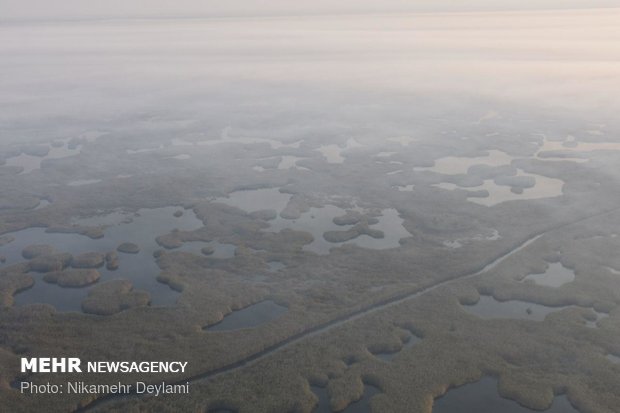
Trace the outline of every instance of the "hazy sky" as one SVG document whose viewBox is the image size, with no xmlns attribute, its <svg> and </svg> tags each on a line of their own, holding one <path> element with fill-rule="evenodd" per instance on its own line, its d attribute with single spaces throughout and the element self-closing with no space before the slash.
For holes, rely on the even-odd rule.
<svg viewBox="0 0 620 413">
<path fill-rule="evenodd" d="M 276 15 L 322 13 L 349 13 L 409 11 L 512 9 L 553 8 L 610 7 L 620 7 L 620 0 L 338 0 L 302 0 L 298 1 L 282 0 L 137 0 L 0 0 L 0 20 L 31 19 L 62 19 L 104 17 L 196 16 Z"/>
</svg>

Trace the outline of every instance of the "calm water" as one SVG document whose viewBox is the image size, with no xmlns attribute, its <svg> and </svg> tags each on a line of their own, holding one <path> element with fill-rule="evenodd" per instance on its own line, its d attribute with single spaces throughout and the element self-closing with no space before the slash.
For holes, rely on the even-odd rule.
<svg viewBox="0 0 620 413">
<path fill-rule="evenodd" d="M 205 242 L 199 241 L 193 241 L 189 242 L 184 242 L 182 246 L 178 248 L 173 249 L 170 251 L 180 251 L 192 253 L 198 255 L 204 255 L 202 252 L 202 248 L 206 247 L 210 247 L 213 249 L 213 253 L 208 255 L 208 257 L 213 258 L 225 259 L 234 257 L 235 253 L 237 247 L 233 244 L 220 243 L 216 241 Z"/>
<path fill-rule="evenodd" d="M 341 411 L 343 413 L 371 413 L 370 404 L 371 398 L 382 391 L 374 386 L 366 384 L 364 387 L 364 393 L 361 399 L 351 404 Z M 312 412 L 315 413 L 332 413 L 327 390 L 325 387 L 312 386 L 311 389 L 316 394 L 319 399 L 319 403 Z"/>
<path fill-rule="evenodd" d="M 256 327 L 278 318 L 287 312 L 288 308 L 278 304 L 270 300 L 267 300 L 254 304 L 239 310 L 234 311 L 226 316 L 218 323 L 206 328 L 209 331 L 225 331 L 252 328 Z"/>
<path fill-rule="evenodd" d="M 574 271 L 565 267 L 561 263 L 551 263 L 545 272 L 541 274 L 531 274 L 524 278 L 524 280 L 532 280 L 538 285 L 548 286 L 556 288 L 568 283 L 574 281 L 575 277 Z"/>
<path fill-rule="evenodd" d="M 464 305 L 463 308 L 470 313 L 482 318 L 491 318 L 489 319 L 500 318 L 523 319 L 538 321 L 543 321 L 548 314 L 559 311 L 568 307 L 550 307 L 538 304 L 522 301 L 512 300 L 501 302 L 490 296 L 483 295 L 477 303 L 473 305 Z"/>
<path fill-rule="evenodd" d="M 561 196 L 564 185 L 564 181 L 545 176 L 526 172 L 521 169 L 516 169 L 516 177 L 532 179 L 536 182 L 533 187 L 523 189 L 522 193 L 516 193 L 512 191 L 510 186 L 501 184 L 501 180 L 485 179 L 480 185 L 472 187 L 464 187 L 451 182 L 443 182 L 434 186 L 447 190 L 453 190 L 460 189 L 470 191 L 486 190 L 489 195 L 485 197 L 471 197 L 467 200 L 486 206 L 492 206 L 506 201 L 519 200 L 538 199 Z M 470 168 L 481 165 L 492 167 L 509 166 L 516 158 L 498 150 L 489 150 L 486 156 L 472 157 L 457 157 L 451 156 L 438 159 L 432 167 L 420 167 L 414 169 L 421 172 L 426 171 L 444 175 L 459 175 L 470 174 Z"/>
<path fill-rule="evenodd" d="M 476 383 L 468 384 L 449 390 L 445 395 L 435 400 L 432 412 L 435 413 L 530 413 L 539 411 L 530 409 L 520 405 L 516 402 L 508 399 L 502 398 L 497 391 L 497 379 L 486 377 Z M 559 396 L 555 398 L 552 406 L 548 409 L 543 413 L 579 413 L 569 402 L 565 396 Z"/>
<path fill-rule="evenodd" d="M 347 244 L 355 244 L 361 247 L 371 249 L 379 249 L 396 248 L 400 246 L 400 239 L 412 236 L 403 226 L 403 220 L 395 209 L 384 209 L 377 218 L 379 222 L 370 226 L 371 229 L 381 230 L 384 234 L 384 238 L 374 238 L 367 235 L 361 235 L 349 241 L 336 243 L 330 242 L 324 239 L 324 233 L 330 231 L 346 231 L 353 225 L 336 225 L 332 219 L 346 214 L 346 210 L 333 205 L 327 204 L 319 208 L 313 207 L 296 219 L 284 219 L 279 215 L 291 199 L 291 194 L 283 194 L 276 188 L 266 188 L 268 189 L 246 190 L 232 192 L 228 197 L 215 198 L 215 201 L 234 206 L 248 212 L 252 212 L 260 210 L 275 210 L 278 214 L 276 219 L 269 221 L 269 227 L 264 230 L 271 232 L 278 232 L 284 229 L 289 229 L 308 232 L 312 234 L 314 239 L 312 243 L 304 246 L 304 251 L 310 251 L 320 254 L 328 254 L 330 249 L 337 246 Z"/>
<path fill-rule="evenodd" d="M 489 319 L 521 319 L 537 321 L 543 321 L 547 315 L 573 306 L 566 306 L 552 307 L 529 302 L 516 300 L 503 301 L 497 301 L 494 297 L 482 295 L 477 303 L 473 305 L 463 305 L 462 307 L 468 312 L 482 318 Z M 594 320 L 584 320 L 585 325 L 589 327 L 596 327 L 601 319 L 609 317 L 609 314 L 593 311 L 595 316 Z"/>
<path fill-rule="evenodd" d="M 187 211 L 179 218 L 172 216 L 179 207 L 165 207 L 152 209 L 140 209 L 137 214 L 127 216 L 117 212 L 107 216 L 102 216 L 79 220 L 82 225 L 98 225 L 102 222 L 119 221 L 121 217 L 131 217 L 131 222 L 121 222 L 106 228 L 104 237 L 100 239 L 91 239 L 82 235 L 54 233 L 46 233 L 44 228 L 31 228 L 9 234 L 14 237 L 14 241 L 0 248 L 0 253 L 8 258 L 5 266 L 24 261 L 20 254 L 24 247 L 33 244 L 48 244 L 54 246 L 58 251 L 69 252 L 74 255 L 86 252 L 99 252 L 104 253 L 115 250 L 121 242 L 134 242 L 141 248 L 139 254 L 127 254 L 119 253 L 119 268 L 115 271 L 109 271 L 103 267 L 98 269 L 102 276 L 99 282 L 122 278 L 131 280 L 135 289 L 145 290 L 151 294 L 151 304 L 156 305 L 169 305 L 175 303 L 178 293 L 171 289 L 167 285 L 157 282 L 156 278 L 160 271 L 152 254 L 160 248 L 154 239 L 158 236 L 169 232 L 174 229 L 189 230 L 200 228 L 203 224 L 192 211 Z M 23 305 L 35 303 L 44 303 L 52 305 L 59 311 L 80 311 L 81 302 L 87 295 L 90 287 L 80 288 L 65 288 L 43 282 L 43 274 L 32 273 L 35 279 L 35 284 L 32 288 L 15 295 L 15 305 Z"/>
</svg>

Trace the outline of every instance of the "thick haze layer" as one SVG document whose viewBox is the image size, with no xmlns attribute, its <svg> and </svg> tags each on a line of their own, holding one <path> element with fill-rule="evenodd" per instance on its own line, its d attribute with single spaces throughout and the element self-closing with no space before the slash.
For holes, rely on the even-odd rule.
<svg viewBox="0 0 620 413">
<path fill-rule="evenodd" d="M 59 19 L 117 17 L 143 17 L 200 16 L 204 17 L 286 15 L 296 14 L 300 15 L 313 14 L 386 12 L 490 10 L 555 9 L 606 7 L 615 7 L 619 5 L 617 0 L 504 0 L 500 1 L 486 0 L 455 1 L 449 0 L 382 0 L 345 0 L 336 2 L 328 0 L 299 1 L 275 0 L 230 0 L 225 2 L 210 0 L 178 0 L 173 2 L 164 0 L 109 0 L 104 2 L 95 0 L 59 0 L 51 2 L 44 0 L 0 0 L 0 20 L 29 19 Z"/>
<path fill-rule="evenodd" d="M 570 11 L 541 11 L 365 15 L 263 18 L 136 20 L 9 25 L 0 26 L 0 120 L 6 127 L 28 121 L 31 126 L 61 117 L 76 121 L 114 121 L 156 112 L 181 119 L 208 119 L 216 106 L 237 111 L 248 105 L 254 115 L 269 118 L 284 109 L 306 116 L 309 109 L 330 115 L 342 110 L 343 104 L 367 99 L 396 101 L 404 96 L 417 95 L 449 101 L 459 95 L 517 101 L 528 106 L 569 108 L 605 116 L 618 110 L 609 90 L 620 85 L 620 8 Z M 369 105 L 367 111 L 381 110 Z"/>
</svg>

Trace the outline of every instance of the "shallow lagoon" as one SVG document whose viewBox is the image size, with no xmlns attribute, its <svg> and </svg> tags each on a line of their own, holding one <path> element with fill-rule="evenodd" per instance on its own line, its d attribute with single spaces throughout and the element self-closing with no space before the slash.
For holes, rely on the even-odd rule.
<svg viewBox="0 0 620 413">
<path fill-rule="evenodd" d="M 342 156 L 343 152 L 344 152 L 350 149 L 362 146 L 353 138 L 349 138 L 346 142 L 344 146 L 341 146 L 336 144 L 322 145 L 316 150 L 322 154 L 324 158 L 327 163 L 336 164 L 340 164 L 345 161 L 345 157 Z"/>
<path fill-rule="evenodd" d="M 574 281 L 575 277 L 575 272 L 565 267 L 560 263 L 551 263 L 545 272 L 541 274 L 531 274 L 525 277 L 524 281 L 530 280 L 539 285 L 557 288 L 563 285 Z"/>
<path fill-rule="evenodd" d="M 279 217 L 270 222 L 270 227 L 265 231 L 278 232 L 287 228 L 308 232 L 312 234 L 314 239 L 312 243 L 304 246 L 303 250 L 314 252 L 318 254 L 329 254 L 330 249 L 344 244 L 354 244 L 363 248 L 376 249 L 396 248 L 400 246 L 400 239 L 412 236 L 402 225 L 403 221 L 395 209 L 386 209 L 381 211 L 382 215 L 377 218 L 379 222 L 368 227 L 384 232 L 384 238 L 374 238 L 368 235 L 362 234 L 349 241 L 341 242 L 329 242 L 324 238 L 324 234 L 329 231 L 345 231 L 353 225 L 337 225 L 333 222 L 334 218 L 345 215 L 346 210 L 329 204 L 319 208 L 313 207 L 295 220 L 289 220 Z"/>
<path fill-rule="evenodd" d="M 328 203 L 321 207 L 310 207 L 308 211 L 304 212 L 296 219 L 284 219 L 280 215 L 291 199 L 291 194 L 282 193 L 276 188 L 264 188 L 262 189 L 234 191 L 226 197 L 215 198 L 214 202 L 224 203 L 241 209 L 247 212 L 253 212 L 261 210 L 273 210 L 277 211 L 277 217 L 269 222 L 269 227 L 264 231 L 273 232 L 279 232 L 285 229 L 289 229 L 308 232 L 313 235 L 313 242 L 303 247 L 304 251 L 310 251 L 320 254 L 328 254 L 331 248 L 346 244 L 355 244 L 363 248 L 378 249 L 396 248 L 400 246 L 400 239 L 412 236 L 403 226 L 403 220 L 395 209 L 391 208 L 382 210 L 377 223 L 369 225 L 370 229 L 379 230 L 384 233 L 384 238 L 374 238 L 368 235 L 362 234 L 349 241 L 341 242 L 329 242 L 324 238 L 324 234 L 329 231 L 345 231 L 353 227 L 353 225 L 338 225 L 333 222 L 335 218 L 346 214 L 347 210 Z M 361 212 L 362 208 L 355 208 L 356 212 Z"/>
<path fill-rule="evenodd" d="M 141 248 L 138 254 L 127 254 L 119 253 L 119 269 L 111 272 L 104 267 L 97 269 L 101 274 L 100 282 L 122 278 L 132 281 L 134 289 L 148 291 L 151 295 L 151 304 L 156 305 L 169 305 L 174 303 L 178 294 L 166 285 L 157 282 L 156 278 L 160 271 L 153 256 L 153 252 L 160 249 L 155 240 L 157 236 L 168 233 L 174 229 L 191 230 L 199 228 L 203 225 L 193 212 L 188 210 L 180 217 L 174 217 L 174 213 L 179 207 L 164 207 L 152 209 L 141 209 L 135 214 L 126 214 L 118 211 L 104 215 L 77 219 L 81 225 L 108 225 L 103 238 L 93 239 L 78 234 L 58 233 L 47 233 L 44 228 L 31 228 L 8 234 L 16 240 L 0 248 L 0 253 L 8 258 L 4 266 L 24 261 L 20 253 L 26 246 L 34 244 L 48 244 L 54 246 L 61 252 L 68 252 L 74 255 L 87 252 L 99 252 L 104 253 L 115 250 L 121 242 L 133 242 Z M 33 273 L 36 284 L 31 288 L 15 295 L 15 305 L 24 305 L 36 303 L 44 303 L 52 305 L 59 311 L 80 311 L 81 300 L 87 296 L 89 288 L 64 288 L 44 282 L 42 274 Z"/>
<path fill-rule="evenodd" d="M 444 395 L 434 401 L 432 413 L 529 413 L 538 411 L 527 408 L 510 399 L 501 398 L 497 390 L 497 380 L 490 377 L 485 377 L 479 381 L 471 384 L 467 384 L 450 390 Z M 543 412 L 548 413 L 578 413 L 565 396 L 559 396 L 555 398 L 551 407 Z"/>
<path fill-rule="evenodd" d="M 262 188 L 254 190 L 241 190 L 232 192 L 226 197 L 221 197 L 214 199 L 214 202 L 218 202 L 233 206 L 248 212 L 253 212 L 261 210 L 276 210 L 279 214 L 286 206 L 291 198 L 290 194 L 281 193 L 278 188 Z"/>
<path fill-rule="evenodd" d="M 479 300 L 476 304 L 470 305 L 461 305 L 469 313 L 485 319 L 520 319 L 536 321 L 543 321 L 547 315 L 573 306 L 566 306 L 552 307 L 529 302 L 516 300 L 500 301 L 491 296 L 481 295 Z M 597 327 L 600 320 L 609 316 L 608 314 L 602 313 L 593 310 L 595 315 L 595 320 L 584 320 L 585 325 L 592 328 Z"/>
<path fill-rule="evenodd" d="M 233 258 L 237 247 L 233 244 L 220 243 L 216 241 L 205 242 L 199 241 L 191 241 L 189 242 L 184 242 L 182 246 L 178 248 L 172 249 L 172 251 L 180 251 L 192 253 L 198 255 L 205 255 L 202 250 L 204 247 L 211 248 L 213 252 L 207 256 L 213 258 L 224 259 Z"/>
<path fill-rule="evenodd" d="M 382 391 L 378 388 L 372 385 L 364 384 L 364 393 L 361 399 L 352 403 L 340 412 L 345 413 L 371 413 L 370 404 L 371 398 Z M 319 399 L 318 405 L 312 411 L 312 413 L 332 413 L 327 388 L 316 386 L 311 386 L 311 389 Z"/>
<path fill-rule="evenodd" d="M 21 174 L 27 174 L 40 169 L 43 161 L 50 159 L 59 159 L 77 155 L 81 152 L 81 145 L 70 145 L 69 143 L 70 139 L 63 139 L 65 140 L 59 141 L 60 145 L 53 144 L 49 145 L 49 152 L 43 156 L 35 156 L 24 153 L 6 159 L 6 166 L 14 166 L 23 168 Z"/>
<path fill-rule="evenodd" d="M 493 206 L 507 201 L 518 200 L 527 200 L 549 198 L 562 195 L 564 181 L 537 174 L 530 173 L 518 168 L 514 177 L 535 180 L 535 186 L 522 189 L 516 192 L 509 186 L 498 184 L 495 179 L 485 179 L 481 185 L 464 187 L 450 182 L 443 182 L 432 186 L 447 190 L 463 190 L 473 194 L 467 200 L 485 206 Z M 511 165 L 512 161 L 518 158 L 497 150 L 489 150 L 485 156 L 471 157 L 457 157 L 453 156 L 437 159 L 432 167 L 415 167 L 414 171 L 422 172 L 426 171 L 444 175 L 463 175 L 468 174 L 471 168 L 477 166 L 498 167 Z M 486 191 L 489 196 L 472 196 L 481 191 Z"/>
<path fill-rule="evenodd" d="M 515 300 L 501 302 L 490 296 L 481 296 L 479 301 L 473 305 L 464 305 L 463 308 L 468 312 L 482 318 L 494 319 L 499 318 L 518 319 L 522 319 L 538 321 L 543 321 L 548 314 L 559 311 L 567 307 L 549 307 L 538 304 Z"/>
<path fill-rule="evenodd" d="M 204 328 L 209 331 L 226 331 L 257 327 L 268 322 L 276 319 L 283 315 L 288 311 L 287 307 L 278 304 L 271 300 L 266 300 L 232 312 L 224 317 L 219 323 Z"/>
</svg>

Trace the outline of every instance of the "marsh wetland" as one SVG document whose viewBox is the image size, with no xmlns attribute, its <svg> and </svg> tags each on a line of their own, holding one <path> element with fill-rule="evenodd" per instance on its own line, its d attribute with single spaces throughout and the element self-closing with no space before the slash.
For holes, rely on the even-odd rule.
<svg viewBox="0 0 620 413">
<path fill-rule="evenodd" d="M 257 17 L 214 19 L 125 19 L 0 25 L 0 83 L 3 87 L 0 139 L 0 406 L 10 412 L 86 412 L 383 413 L 527 413 L 617 413 L 620 405 L 620 172 L 620 125 L 616 115 L 620 105 L 608 93 L 620 80 L 613 60 L 620 57 L 617 9 L 527 13 L 528 19 L 515 12 L 427 13 L 335 16 Z M 12 384 L 26 379 L 39 383 L 75 380 L 70 374 L 26 375 L 20 372 L 20 358 L 52 355 L 90 360 L 187 360 L 185 373 L 82 375 L 85 383 L 190 382 L 188 395 L 22 394 Z M 540 44 L 522 44 L 523 29 L 540 36 Z M 569 45 L 578 41 L 587 51 L 579 61 Z M 509 46 L 498 49 L 485 39 L 504 38 Z M 592 77 L 582 69 L 587 62 L 597 67 Z M 559 69 L 573 80 L 550 75 Z M 82 68 L 68 75 L 66 65 Z M 540 58 L 551 49 L 555 58 Z"/>
</svg>

